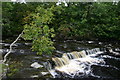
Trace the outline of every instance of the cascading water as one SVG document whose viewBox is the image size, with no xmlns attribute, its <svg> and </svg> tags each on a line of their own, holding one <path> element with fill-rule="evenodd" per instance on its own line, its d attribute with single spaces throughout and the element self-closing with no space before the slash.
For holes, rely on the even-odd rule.
<svg viewBox="0 0 120 80">
<path fill-rule="evenodd" d="M 99 59 L 95 57 L 97 54 L 100 54 L 104 52 L 102 50 L 101 52 L 99 48 L 95 48 L 95 49 L 88 50 L 84 50 L 79 52 L 75 51 L 70 53 L 64 53 L 61 58 L 55 57 L 56 58 L 52 58 L 52 60 L 55 64 L 54 68 L 51 67 L 53 65 L 49 63 L 49 66 L 47 66 L 52 68 L 50 68 L 48 69 L 51 74 L 54 78 L 63 77 L 68 77 L 72 78 L 84 76 L 93 76 L 95 75 L 91 73 L 92 69 L 91 71 L 91 66 L 93 65 L 97 65 L 97 64 L 101 65 L 105 64 L 105 61 L 103 59 Z"/>
<path fill-rule="evenodd" d="M 111 46 L 114 53 L 113 55 L 112 52 L 111 54 L 111 48 L 109 48 L 108 49 L 110 50 L 109 53 L 107 49 L 107 45 L 109 47 L 109 44 L 108 43 L 104 43 L 101 45 L 97 44 L 97 42 L 94 44 L 87 44 L 87 43 L 82 41 L 82 42 L 67 41 L 65 42 L 57 42 L 56 47 L 56 52 L 51 56 L 50 54 L 50 56 L 43 54 L 43 56 L 39 56 L 35 54 L 37 52 L 33 52 L 29 49 L 31 46 L 31 44 L 22 42 L 16 43 L 12 52 L 13 54 L 10 55 L 8 59 L 10 60 L 9 63 L 10 66 L 9 67 L 4 69 L 2 74 L 6 74 L 3 80 L 10 80 L 11 78 L 16 80 L 17 79 L 22 79 L 35 78 L 35 79 L 37 78 L 41 80 L 54 80 L 53 78 L 60 80 L 120 80 L 120 48 L 119 44 Z M 3 53 L 4 54 L 8 52 L 10 50 L 6 49 L 8 48 L 10 44 L 8 43 L 2 43 L 2 44 L 4 48 L 2 49 L 0 49 Z M 52 60 L 51 59 L 53 58 L 52 56 L 57 56 L 59 62 L 59 60 L 60 60 L 62 64 L 61 66 L 56 66 L 55 62 Z M 36 68 L 31 67 L 31 64 L 35 63 L 33 62 L 38 62 L 42 67 L 42 63 L 44 67 Z M 66 43 L 67 48 L 65 47 L 64 46 Z M 99 47 L 99 48 L 95 48 L 96 46 Z M 106 47 L 104 48 L 100 48 L 101 47 Z M 55 59 L 57 57 L 54 57 Z M 52 76 L 50 75 L 51 73 L 52 75 Z M 75 79 L 70 79 L 73 78 Z M 61 46 L 62 44 L 63 46 Z M 119 57 L 118 55 L 119 53 Z M 47 63 L 46 61 L 47 59 Z M 94 48 L 96 49 L 93 49 Z M 115 53 L 116 52 L 118 53 Z M 13 75 L 10 75 L 11 74 Z"/>
</svg>

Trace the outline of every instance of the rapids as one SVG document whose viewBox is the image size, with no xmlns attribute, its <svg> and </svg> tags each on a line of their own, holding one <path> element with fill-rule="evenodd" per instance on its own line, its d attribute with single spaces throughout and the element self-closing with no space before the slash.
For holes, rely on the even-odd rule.
<svg viewBox="0 0 120 80">
<path fill-rule="evenodd" d="M 50 64 L 49 67 L 50 67 L 48 71 L 49 71 L 54 78 L 60 77 L 61 75 L 62 74 L 66 75 L 68 76 L 65 76 L 66 77 L 75 78 L 77 76 L 81 77 L 82 76 L 92 76 L 94 75 L 90 72 L 92 71 L 91 68 L 92 65 L 105 65 L 105 61 L 101 58 L 97 58 L 96 56 L 101 54 L 104 52 L 99 50 L 101 49 L 97 48 L 93 48 L 95 49 L 87 50 L 83 50 L 79 52 L 73 51 L 75 52 L 68 53 L 64 53 L 61 58 L 55 57 L 56 58 L 52 58 L 52 60 L 55 64 L 55 66 L 52 70 L 51 66 L 53 66 L 49 63 Z M 58 73 L 62 73 L 61 74 L 60 74 Z M 64 77 L 64 76 L 61 76 L 63 77 Z"/>
<path fill-rule="evenodd" d="M 94 80 L 104 80 L 102 79 L 109 80 L 119 80 L 120 76 L 120 57 L 111 55 L 106 53 L 105 46 L 109 45 L 110 44 L 112 45 L 112 49 L 117 52 L 120 52 L 120 47 L 118 43 L 114 42 L 111 43 L 107 42 L 87 41 L 65 40 L 67 41 L 55 41 L 55 43 L 56 51 L 51 55 L 46 55 L 44 54 L 40 56 L 36 54 L 37 53 L 30 50 L 32 44 L 31 43 L 27 43 L 23 41 L 18 41 L 13 47 L 12 53 L 8 56 L 7 62 L 8 64 L 7 68 L 1 68 L 3 69 L 3 73 L 1 74 L 6 74 L 3 76 L 3 80 L 16 80 L 20 79 L 24 80 L 25 79 L 29 79 L 34 78 L 38 80 L 69 80 L 69 78 L 80 80 L 82 79 L 87 80 L 89 79 Z M 6 54 L 9 50 L 9 46 L 12 41 L 8 40 L 6 40 L 1 43 L 0 44 L 2 47 L 2 49 L 0 49 L 0 53 L 2 53 L 2 55 Z M 38 62 L 36 63 L 40 65 L 38 66 L 43 66 L 44 67 L 37 68 L 31 67 L 32 64 Z"/>
</svg>

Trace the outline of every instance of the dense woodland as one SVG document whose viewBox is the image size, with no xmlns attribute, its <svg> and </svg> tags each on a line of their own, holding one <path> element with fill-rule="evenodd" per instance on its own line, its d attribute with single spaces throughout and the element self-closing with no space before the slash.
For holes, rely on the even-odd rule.
<svg viewBox="0 0 120 80">
<path fill-rule="evenodd" d="M 38 51 L 39 55 L 40 54 L 47 51 L 47 53 L 51 53 L 52 52 L 50 51 L 55 49 L 53 45 L 53 39 L 60 40 L 72 39 L 79 40 L 102 40 L 100 41 L 108 40 L 106 41 L 114 40 L 119 41 L 120 39 L 120 2 L 116 5 L 111 2 L 109 3 L 86 3 L 68 3 L 68 7 L 64 6 L 64 4 L 57 6 L 56 3 L 29 3 L 25 4 L 13 3 L 6 2 L 2 3 L 2 23 L 3 39 L 10 37 L 13 37 L 20 34 L 23 30 L 24 34 L 22 37 L 26 40 L 28 40 L 32 41 L 33 45 L 32 47 L 33 51 Z"/>
</svg>

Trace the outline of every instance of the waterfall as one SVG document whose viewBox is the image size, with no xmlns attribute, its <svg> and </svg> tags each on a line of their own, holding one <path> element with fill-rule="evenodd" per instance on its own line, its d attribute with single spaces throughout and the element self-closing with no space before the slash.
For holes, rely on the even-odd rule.
<svg viewBox="0 0 120 80">
<path fill-rule="evenodd" d="M 84 51 L 79 52 L 82 57 L 86 57 L 86 55 L 87 55 L 85 51 L 83 50 Z"/>
<path fill-rule="evenodd" d="M 95 48 L 96 53 L 97 52 L 100 52 L 100 48 Z"/>
<path fill-rule="evenodd" d="M 67 54 L 65 52 L 62 57 L 62 61 L 63 60 L 65 64 L 69 64 L 69 58 Z"/>
<path fill-rule="evenodd" d="M 74 59 L 71 53 L 67 53 L 67 55 L 70 60 L 73 59 Z"/>
<path fill-rule="evenodd" d="M 70 63 L 68 62 L 73 59 L 83 58 L 87 56 L 88 55 L 94 54 L 100 51 L 100 49 L 98 48 L 94 48 L 96 49 L 87 50 L 83 50 L 79 52 L 75 51 L 70 53 L 64 53 L 61 58 L 56 57 L 51 59 L 53 60 L 51 61 L 55 61 L 54 62 L 56 66 L 57 67 L 61 67 Z"/>
<path fill-rule="evenodd" d="M 49 63 L 46 65 L 50 65 L 47 67 L 51 67 L 49 69 L 49 71 L 51 74 L 52 75 L 55 77 L 55 74 L 58 75 L 56 71 L 56 70 L 62 73 L 65 73 L 69 75 L 73 74 L 79 71 L 80 73 L 84 73 L 84 71 L 85 71 L 87 66 L 84 64 L 92 64 L 92 62 L 97 63 L 103 62 L 96 59 L 91 58 L 89 55 L 95 54 L 100 52 L 101 54 L 100 48 L 95 48 L 90 50 L 86 50 L 78 51 L 80 52 L 75 51 L 68 53 L 64 53 L 61 58 L 57 57 L 52 58 L 53 63 L 54 61 L 55 66 L 53 69 L 51 65 L 53 65 Z M 88 71 L 89 73 L 89 68 Z"/>
<path fill-rule="evenodd" d="M 52 58 L 52 59 L 55 63 L 57 67 L 59 67 L 64 66 L 64 62 L 63 62 L 62 58 L 55 57 L 57 58 Z"/>
<path fill-rule="evenodd" d="M 81 57 L 77 51 L 75 51 L 71 53 L 75 60 L 76 59 L 82 57 L 82 55 Z"/>
</svg>

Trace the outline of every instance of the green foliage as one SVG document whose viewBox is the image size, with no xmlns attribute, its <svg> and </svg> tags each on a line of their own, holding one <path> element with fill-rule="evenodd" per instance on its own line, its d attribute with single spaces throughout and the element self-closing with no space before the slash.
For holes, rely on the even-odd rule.
<svg viewBox="0 0 120 80">
<path fill-rule="evenodd" d="M 36 12 L 29 15 L 31 15 L 30 17 L 31 21 L 30 24 L 26 24 L 24 27 L 24 33 L 23 38 L 26 40 L 32 40 L 33 45 L 32 48 L 33 51 L 37 51 L 37 53 L 41 55 L 43 53 L 51 54 L 54 49 L 55 49 L 53 45 L 53 43 L 51 39 L 52 38 L 55 36 L 54 31 L 54 29 L 53 28 L 49 28 L 49 25 L 52 21 L 54 15 L 51 10 L 51 8 L 44 9 L 43 7 L 39 6 L 38 6 L 35 11 Z"/>
<path fill-rule="evenodd" d="M 3 2 L 2 5 L 2 29 L 3 35 L 4 37 L 3 38 L 7 37 L 17 35 L 23 30 L 23 25 L 27 22 L 28 24 L 28 21 L 24 18 L 27 16 L 31 13 L 34 12 L 35 9 L 38 4 L 36 3 L 31 3 L 23 4 L 15 3 L 7 2 Z"/>
<path fill-rule="evenodd" d="M 57 6 L 56 7 L 55 3 L 33 3 L 21 4 L 3 3 L 3 12 L 2 10 L 3 18 L 2 22 L 3 28 L 3 35 L 7 36 L 11 36 L 11 35 L 20 33 L 23 29 L 24 27 L 24 33 L 23 38 L 26 40 L 31 40 L 33 44 L 32 49 L 33 51 L 37 51 L 39 53 L 37 54 L 47 53 L 51 53 L 54 49 L 52 40 L 56 34 L 55 40 L 56 39 L 74 39 L 81 40 L 85 39 L 94 40 L 98 39 L 104 41 L 105 39 L 120 40 L 120 14 L 120 3 L 119 1 L 118 5 L 113 5 L 111 2 L 107 3 L 81 3 L 77 2 L 75 3 L 69 3 L 69 6 L 67 7 L 64 6 L 64 4 Z"/>
<path fill-rule="evenodd" d="M 56 31 L 59 35 L 60 36 L 62 35 L 61 39 L 64 36 L 68 38 L 71 37 L 73 39 L 89 39 L 89 40 L 97 38 L 101 40 L 109 39 L 113 39 L 120 40 L 120 25 L 119 27 L 120 21 L 120 3 L 119 1 L 118 5 L 114 5 L 111 3 L 79 3 L 69 3 L 69 7 L 66 7 L 62 6 L 56 7 L 55 12 L 55 16 L 54 23 L 58 23 L 53 25 L 56 25 L 54 26 Z M 75 38 L 76 37 L 78 38 Z"/>
<path fill-rule="evenodd" d="M 120 21 L 117 19 L 120 19 L 119 11 L 120 9 L 118 9 L 120 4 L 120 3 L 117 5 L 112 5 L 112 3 L 103 3 L 101 4 L 93 4 L 93 5 L 89 19 L 89 23 L 90 21 L 92 28 L 93 26 L 93 34 L 99 38 L 106 39 L 110 39 L 114 38 L 112 39 L 118 39 L 119 41 L 120 37 L 119 38 L 120 32 L 119 34 L 120 26 L 119 28 Z"/>
<path fill-rule="evenodd" d="M 18 73 L 20 71 L 23 65 L 19 62 L 15 61 L 13 61 L 13 62 L 9 64 L 6 68 L 9 67 L 9 70 L 7 72 L 7 77 L 12 77 L 13 78 L 17 72 Z"/>
</svg>

